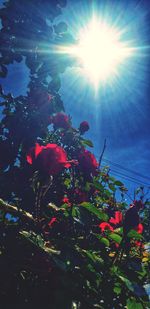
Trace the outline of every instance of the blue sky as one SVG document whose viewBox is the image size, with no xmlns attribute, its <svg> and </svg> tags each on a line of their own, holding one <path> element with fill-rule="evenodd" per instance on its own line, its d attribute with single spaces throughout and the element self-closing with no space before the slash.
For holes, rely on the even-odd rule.
<svg viewBox="0 0 150 309">
<path fill-rule="evenodd" d="M 135 179 L 140 183 L 150 185 L 150 120 L 150 106 L 149 102 L 150 92 L 150 74 L 149 67 L 150 61 L 149 57 L 150 33 L 150 7 L 147 1 L 141 1 L 137 0 L 129 1 L 110 1 L 70 1 L 60 17 L 56 19 L 56 23 L 63 19 L 68 25 L 68 29 L 75 37 L 79 29 L 84 26 L 90 19 L 93 8 L 97 15 L 103 17 L 117 27 L 127 29 L 125 36 L 129 40 L 131 39 L 133 45 L 140 47 L 140 51 L 138 55 L 132 59 L 121 68 L 118 78 L 110 83 L 101 86 L 96 97 L 92 87 L 86 78 L 78 77 L 75 73 L 75 68 L 68 68 L 61 76 L 61 86 L 60 93 L 63 99 L 66 112 L 72 116 L 74 126 L 78 127 L 81 121 L 86 120 L 90 123 L 90 130 L 86 135 L 87 138 L 92 139 L 94 146 L 93 151 L 98 158 L 102 150 L 104 139 L 107 138 L 107 146 L 104 157 L 110 161 L 110 166 L 115 175 L 127 185 L 131 194 L 136 186 Z M 5 80 L 0 80 L 6 92 L 11 91 L 15 96 L 26 93 L 27 88 L 29 71 L 25 66 L 24 63 L 10 65 L 8 76 Z M 123 167 L 137 173 L 130 173 L 112 164 L 117 163 Z M 129 177 L 126 181 L 119 172 L 134 178 L 133 183 Z M 141 178 L 138 174 L 141 174 L 148 178 Z M 109 162 L 103 161 L 103 165 Z"/>
</svg>

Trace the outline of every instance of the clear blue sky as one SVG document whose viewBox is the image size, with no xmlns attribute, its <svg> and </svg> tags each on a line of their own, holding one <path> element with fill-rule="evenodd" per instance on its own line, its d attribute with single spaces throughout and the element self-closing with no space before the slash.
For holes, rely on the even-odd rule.
<svg viewBox="0 0 150 309">
<path fill-rule="evenodd" d="M 73 124 L 78 127 L 79 123 L 83 120 L 87 120 L 90 125 L 90 130 L 86 136 L 94 142 L 94 147 L 93 151 L 97 158 L 102 150 L 104 139 L 107 138 L 107 147 L 104 156 L 108 160 L 113 173 L 128 186 L 129 192 L 133 192 L 137 180 L 142 184 L 150 185 L 150 105 L 149 101 L 150 93 L 150 73 L 149 68 L 150 60 L 148 55 L 150 50 L 148 48 L 141 51 L 141 56 L 136 58 L 121 70 L 118 80 L 111 85 L 109 83 L 101 87 L 98 95 L 96 98 L 92 88 L 87 81 L 83 81 L 81 78 L 77 79 L 73 69 L 67 69 L 65 73 L 61 76 L 62 85 L 60 90 L 66 111 L 73 117 Z M 97 11 L 97 15 L 105 16 L 112 23 L 116 22 L 117 26 L 122 27 L 128 27 L 127 39 L 131 38 L 136 46 L 144 47 L 150 45 L 150 10 L 149 1 L 139 1 L 141 0 L 125 1 L 73 1 L 70 0 L 62 15 L 55 21 L 63 20 L 68 24 L 68 28 L 72 33 L 75 36 L 79 27 L 83 25 L 89 20 L 94 2 L 94 7 Z M 1 81 L 6 92 L 11 91 L 14 95 L 25 94 L 27 89 L 28 78 L 29 72 L 24 63 L 9 65 L 9 73 L 7 79 Z M 123 168 L 133 170 L 134 173 L 130 173 L 126 170 L 120 169 L 112 163 L 120 164 Z M 119 173 L 135 178 L 126 180 Z M 148 178 L 142 178 L 137 174 L 141 174 Z M 108 163 L 103 160 L 103 164 Z"/>
</svg>

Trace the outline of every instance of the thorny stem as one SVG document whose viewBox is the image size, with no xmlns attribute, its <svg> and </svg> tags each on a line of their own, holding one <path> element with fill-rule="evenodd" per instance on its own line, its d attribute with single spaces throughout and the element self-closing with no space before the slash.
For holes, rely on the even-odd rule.
<svg viewBox="0 0 150 309">
<path fill-rule="evenodd" d="M 20 217 L 25 220 L 29 222 L 33 222 L 35 221 L 32 215 L 29 213 L 20 208 L 18 209 L 16 206 L 12 205 L 9 204 L 5 202 L 1 199 L 0 200 L 0 211 L 1 209 L 4 213 L 8 213 L 8 212 L 15 215 Z"/>
<path fill-rule="evenodd" d="M 41 191 L 42 189 L 40 183 L 37 189 L 36 197 L 35 202 L 35 219 L 38 224 L 39 218 L 40 207 L 41 199 Z"/>
</svg>

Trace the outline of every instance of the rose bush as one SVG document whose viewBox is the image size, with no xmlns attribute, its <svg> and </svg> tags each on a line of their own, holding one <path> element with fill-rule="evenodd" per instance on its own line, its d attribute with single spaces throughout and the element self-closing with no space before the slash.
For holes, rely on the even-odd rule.
<svg viewBox="0 0 150 309">
<path fill-rule="evenodd" d="M 30 78 L 27 94 L 16 97 L 0 88 L 2 115 L 0 126 L 0 274 L 0 303 L 2 308 L 19 308 L 86 309 L 99 308 L 103 309 L 122 308 L 133 308 L 144 309 L 149 307 L 148 296 L 145 289 L 145 285 L 148 281 L 149 254 L 147 250 L 149 235 L 149 202 L 144 196 L 144 189 L 139 188 L 131 208 L 126 202 L 126 196 L 127 190 L 122 183 L 111 176 L 107 167 L 101 168 L 94 155 L 86 147 L 93 147 L 92 142 L 83 138 L 83 134 L 89 129 L 88 121 L 82 121 L 78 129 L 73 128 L 70 119 L 65 113 L 63 103 L 59 92 L 60 86 L 60 76 L 71 61 L 61 54 L 45 53 L 45 41 L 49 51 L 49 43 L 57 44 L 61 42 L 74 42 L 64 23 L 55 23 L 54 18 L 58 16 L 65 5 L 66 0 L 50 1 L 23 1 L 12 0 L 6 2 L 0 12 L 2 27 L 0 35 L 1 43 L 0 47 L 1 57 L 1 77 L 6 78 L 8 65 L 24 60 L 30 71 Z M 139 208 L 143 212 L 140 219 Z"/>
</svg>

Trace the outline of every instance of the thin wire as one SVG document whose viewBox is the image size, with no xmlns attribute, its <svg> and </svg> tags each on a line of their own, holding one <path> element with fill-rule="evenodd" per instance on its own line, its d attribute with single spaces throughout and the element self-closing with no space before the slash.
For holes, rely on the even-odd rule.
<svg viewBox="0 0 150 309">
<path fill-rule="evenodd" d="M 138 176 L 145 179 L 150 180 L 150 177 L 146 176 L 143 175 L 137 172 L 130 169 L 126 168 L 119 164 L 107 159 L 103 158 L 103 162 L 104 161 L 108 162 L 117 167 L 120 169 L 122 169 Z"/>
<path fill-rule="evenodd" d="M 147 184 L 142 182 L 139 180 L 135 180 L 135 178 L 129 176 L 119 172 L 112 169 L 110 169 L 110 174 L 112 170 L 113 175 L 114 174 L 115 174 L 120 177 L 127 180 L 139 185 L 144 185 L 142 186 L 150 187 L 150 185 Z"/>
<path fill-rule="evenodd" d="M 125 179 L 139 185 L 143 185 L 147 187 L 150 187 L 150 185 L 147 184 L 140 180 L 125 174 L 120 172 L 121 171 L 117 171 L 111 168 L 110 169 L 110 173 L 113 174 L 111 173 L 115 174 L 119 177 L 123 179 Z M 105 167 L 104 165 L 101 167 Z M 111 172 L 112 170 L 112 173 Z"/>
</svg>

